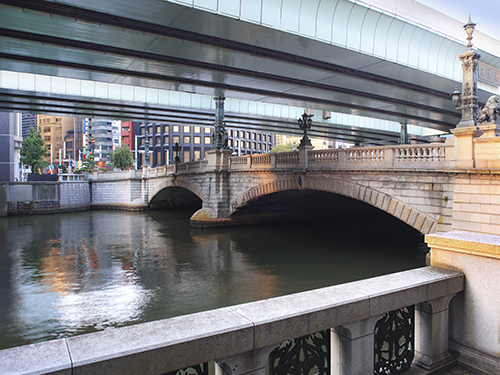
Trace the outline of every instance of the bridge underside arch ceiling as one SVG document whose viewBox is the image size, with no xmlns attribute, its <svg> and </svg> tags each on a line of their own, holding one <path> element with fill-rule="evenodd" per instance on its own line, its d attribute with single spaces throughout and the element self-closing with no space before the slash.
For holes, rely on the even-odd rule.
<svg viewBox="0 0 500 375">
<path fill-rule="evenodd" d="M 0 0 L 0 70 L 88 81 L 105 84 L 142 87 L 147 97 L 147 90 L 167 90 L 185 93 L 215 96 L 221 95 L 235 99 L 328 111 L 414 125 L 444 132 L 456 126 L 460 113 L 454 109 L 449 97 L 460 77 L 461 70 L 457 55 L 465 51 L 465 44 L 383 12 L 345 0 L 277 1 L 260 2 L 203 0 L 170 2 L 154 0 L 61 1 L 29 0 Z M 64 111 L 77 113 L 82 106 L 100 113 L 107 107 L 133 107 L 130 103 L 101 98 L 79 102 L 75 95 L 62 97 L 19 87 L 0 90 L 0 109 L 57 112 L 57 105 L 64 101 L 69 106 Z M 498 87 L 482 84 L 478 95 L 483 104 Z M 482 61 L 500 69 L 500 58 L 481 50 Z M 58 104 L 53 106 L 55 96 Z"/>
</svg>

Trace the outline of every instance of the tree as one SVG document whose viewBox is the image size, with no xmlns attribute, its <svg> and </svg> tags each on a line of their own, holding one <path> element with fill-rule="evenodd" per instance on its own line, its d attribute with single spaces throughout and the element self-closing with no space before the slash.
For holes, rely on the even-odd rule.
<svg viewBox="0 0 500 375">
<path fill-rule="evenodd" d="M 272 148 L 270 152 L 274 153 L 289 152 L 293 152 L 295 147 L 293 143 L 286 143 L 288 144 L 280 145 L 276 145 Z"/>
<path fill-rule="evenodd" d="M 134 164 L 134 158 L 132 153 L 128 145 L 122 145 L 111 152 L 108 156 L 109 160 L 112 162 L 114 167 L 123 170 L 132 167 Z"/>
<path fill-rule="evenodd" d="M 32 126 L 30 129 L 29 134 L 27 138 L 23 140 L 23 144 L 20 153 L 21 157 L 20 159 L 22 163 L 30 166 L 33 174 L 39 174 L 39 170 L 50 165 L 49 161 L 44 161 L 43 157 L 49 154 L 49 149 L 45 146 L 45 142 L 41 136 L 41 131 L 36 131 Z"/>
<path fill-rule="evenodd" d="M 81 169 L 74 172 L 76 173 L 80 171 L 91 172 L 92 172 L 95 166 L 95 164 L 94 155 L 90 154 L 85 159 L 82 164 L 82 168 L 79 168 Z"/>
</svg>

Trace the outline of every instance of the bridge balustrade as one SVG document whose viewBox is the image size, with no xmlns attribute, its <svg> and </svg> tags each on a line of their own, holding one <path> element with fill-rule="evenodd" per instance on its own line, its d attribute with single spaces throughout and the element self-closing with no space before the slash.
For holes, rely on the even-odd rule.
<svg viewBox="0 0 500 375">
<path fill-rule="evenodd" d="M 289 152 L 285 153 L 277 153 L 276 156 L 276 165 L 278 166 L 283 165 L 287 166 L 292 165 L 298 165 L 299 163 L 299 153 L 297 152 Z"/>
<path fill-rule="evenodd" d="M 448 308 L 451 297 L 464 290 L 464 275 L 459 272 L 433 267 L 422 268 L 229 307 L 125 327 L 13 348 L 0 351 L 0 374 L 40 373 L 168 374 L 206 374 L 207 362 L 216 363 L 226 374 L 265 373 L 267 367 L 270 373 L 371 374 L 394 375 L 413 364 L 431 369 L 451 358 L 448 352 Z"/>
<path fill-rule="evenodd" d="M 433 167 L 444 167 L 446 160 L 446 149 L 451 146 L 435 145 L 424 145 L 422 146 L 401 146 L 396 149 L 395 158 L 395 166 L 399 163 L 421 163 L 423 168 L 432 164 Z"/>
<path fill-rule="evenodd" d="M 346 169 L 379 169 L 383 168 L 392 169 L 396 168 L 407 169 L 428 169 L 445 168 L 451 157 L 453 145 L 432 144 L 424 145 L 385 146 L 375 147 L 356 147 L 345 149 L 312 150 L 307 152 L 307 168 L 313 169 L 324 168 L 333 169 L 337 168 Z M 228 171 L 259 170 L 266 170 L 278 168 L 288 168 L 300 165 L 300 152 L 287 152 L 237 156 L 229 157 Z M 174 173 L 184 174 L 202 172 L 206 171 L 208 160 L 192 162 L 147 169 L 144 176 L 148 178 L 159 177 Z"/>
<path fill-rule="evenodd" d="M 341 152 L 341 150 L 333 149 L 329 149 L 325 150 L 321 150 L 313 151 L 308 152 L 308 159 L 309 165 L 313 165 L 317 163 L 338 163 L 339 159 L 339 152 Z"/>
<path fill-rule="evenodd" d="M 59 174 L 58 176 L 58 180 L 61 182 L 81 182 L 85 181 L 86 176 L 83 174 Z"/>
</svg>

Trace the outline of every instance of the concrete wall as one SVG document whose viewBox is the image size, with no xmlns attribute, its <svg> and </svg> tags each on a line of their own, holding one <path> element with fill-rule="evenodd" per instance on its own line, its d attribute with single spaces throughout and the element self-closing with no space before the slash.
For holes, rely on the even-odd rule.
<svg viewBox="0 0 500 375">
<path fill-rule="evenodd" d="M 67 182 L 63 183 L 57 182 L 12 182 L 4 185 L 6 190 L 8 215 L 33 214 L 55 213 L 89 209 L 90 207 L 90 187 L 88 182 Z"/>
<path fill-rule="evenodd" d="M 450 304 L 450 346 L 458 359 L 473 369 L 478 368 L 489 374 L 500 374 L 500 240 L 500 236 L 458 231 L 425 236 L 426 240 L 431 249 L 431 265 L 465 273 L 465 286 L 464 293 L 457 296 Z"/>
<path fill-rule="evenodd" d="M 474 173 L 457 176 L 455 179 L 453 209 L 453 221 L 452 230 L 468 231 L 496 235 L 500 234 L 500 175 L 489 171 L 483 171 L 483 173 Z"/>
</svg>

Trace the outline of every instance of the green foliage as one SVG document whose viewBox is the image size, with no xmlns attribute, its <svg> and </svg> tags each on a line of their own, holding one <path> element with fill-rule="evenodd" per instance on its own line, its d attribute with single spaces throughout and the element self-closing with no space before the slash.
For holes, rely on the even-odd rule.
<svg viewBox="0 0 500 375">
<path fill-rule="evenodd" d="M 29 134 L 27 138 L 23 140 L 23 145 L 20 152 L 21 157 L 20 159 L 23 164 L 30 166 L 33 174 L 38 174 L 41 169 L 50 165 L 49 161 L 43 161 L 43 157 L 49 154 L 49 149 L 45 146 L 45 142 L 41 136 L 41 131 L 37 131 L 31 126 L 30 129 Z"/>
<path fill-rule="evenodd" d="M 132 153 L 128 145 L 122 145 L 111 152 L 108 156 L 109 160 L 112 162 L 114 167 L 123 170 L 132 167 L 134 164 L 134 158 Z"/>
<path fill-rule="evenodd" d="M 67 173 L 67 168 L 65 164 L 59 164 L 57 168 L 61 170 L 61 173 Z"/>
<path fill-rule="evenodd" d="M 272 148 L 270 152 L 273 153 L 291 152 L 294 151 L 294 147 L 295 147 L 293 143 L 286 143 L 288 144 L 280 145 L 276 145 Z"/>
<path fill-rule="evenodd" d="M 82 164 L 82 168 L 80 168 L 80 171 L 91 172 L 92 172 L 95 166 L 95 164 L 94 155 L 88 155 Z"/>
</svg>

